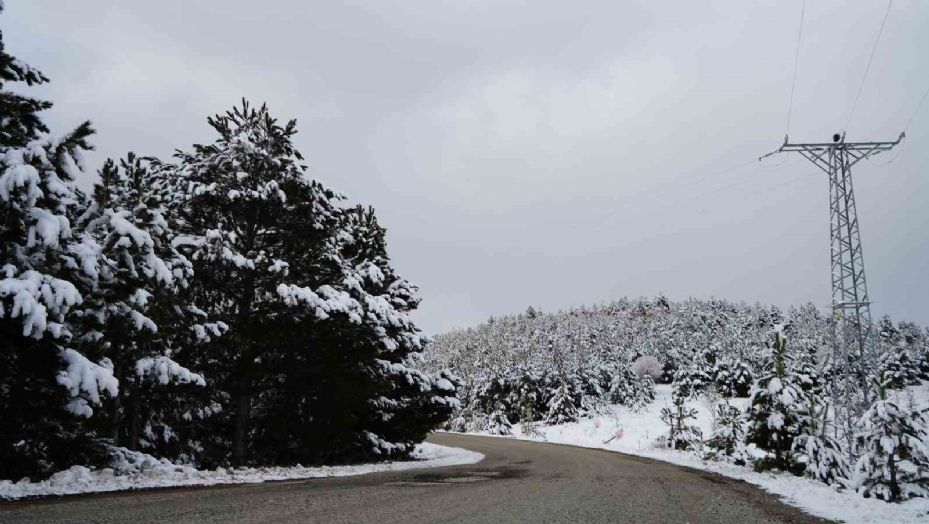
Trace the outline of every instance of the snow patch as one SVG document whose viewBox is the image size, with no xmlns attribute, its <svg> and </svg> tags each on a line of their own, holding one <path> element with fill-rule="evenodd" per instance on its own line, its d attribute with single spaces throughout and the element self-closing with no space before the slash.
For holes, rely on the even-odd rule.
<svg viewBox="0 0 929 524">
<path fill-rule="evenodd" d="M 205 486 L 223 484 L 261 483 L 268 481 L 348 476 L 379 472 L 473 464 L 483 460 L 484 455 L 464 449 L 444 446 L 424 442 L 416 446 L 412 454 L 413 460 L 342 466 L 303 467 L 298 465 L 291 467 L 269 467 L 205 470 L 198 470 L 190 466 L 173 464 L 165 459 L 158 459 L 149 455 L 120 448 L 111 449 L 112 467 L 99 470 L 92 470 L 83 466 L 75 466 L 55 474 L 45 481 L 31 482 L 27 479 L 16 482 L 0 480 L 0 499 L 16 499 L 33 497 L 185 486 Z"/>
</svg>

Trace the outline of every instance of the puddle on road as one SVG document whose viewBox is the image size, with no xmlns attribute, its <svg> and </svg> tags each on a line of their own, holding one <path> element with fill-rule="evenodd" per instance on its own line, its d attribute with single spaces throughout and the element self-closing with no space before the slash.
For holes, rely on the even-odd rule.
<svg viewBox="0 0 929 524">
<path fill-rule="evenodd" d="M 503 470 L 470 471 L 451 473 L 426 473 L 416 474 L 409 480 L 400 481 L 387 483 L 386 485 L 399 486 L 411 486 L 415 487 L 428 486 L 434 486 L 475 483 L 493 480 L 518 477 L 524 475 L 526 470 L 511 468 L 507 468 Z"/>
</svg>

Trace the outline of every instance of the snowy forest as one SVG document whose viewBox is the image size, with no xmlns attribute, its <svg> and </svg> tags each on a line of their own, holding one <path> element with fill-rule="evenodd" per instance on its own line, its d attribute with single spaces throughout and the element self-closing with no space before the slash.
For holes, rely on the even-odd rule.
<svg viewBox="0 0 929 524">
<path fill-rule="evenodd" d="M 812 305 L 782 311 L 778 308 L 713 300 L 670 301 L 661 296 L 654 299 L 621 300 L 604 305 L 544 314 L 530 307 L 525 313 L 493 318 L 483 324 L 437 336 L 426 352 L 425 370 L 451 369 L 459 378 L 461 407 L 446 425 L 451 430 L 508 435 L 518 426 L 523 436 L 539 435 L 539 427 L 599 416 L 610 404 L 628 406 L 632 411 L 650 409 L 657 383 L 672 385 L 672 402 L 659 413 L 667 429 L 657 444 L 764 471 L 774 469 L 800 475 L 890 501 L 929 496 L 929 405 L 916 404 L 905 394 L 908 387 L 929 379 L 929 332 L 909 322 L 896 323 L 886 316 L 874 325 L 870 355 L 855 358 L 847 376 L 856 376 L 855 387 L 835 380 L 836 372 L 831 318 Z M 694 424 L 695 412 L 685 404 L 696 397 L 713 399 L 713 434 L 703 434 Z"/>
<path fill-rule="evenodd" d="M 179 149 L 173 158 L 162 159 L 132 154 L 99 166 L 86 166 L 82 153 L 92 148 L 94 131 L 89 121 L 66 133 L 52 134 L 41 115 L 52 103 L 28 96 L 29 88 L 49 81 L 43 73 L 6 52 L 0 35 L 0 240 L 0 479 L 41 478 L 74 465 L 103 467 L 155 457 L 200 467 L 348 463 L 402 458 L 456 407 L 455 386 L 443 373 L 425 374 L 412 366 L 424 348 L 424 338 L 408 314 L 418 306 L 415 287 L 394 272 L 386 250 L 385 232 L 371 208 L 346 204 L 346 197 L 312 179 L 291 140 L 297 131 L 295 121 L 278 122 L 265 106 L 243 104 L 208 119 L 214 141 Z M 97 172 L 92 191 L 81 191 L 77 180 L 88 180 Z"/>
</svg>

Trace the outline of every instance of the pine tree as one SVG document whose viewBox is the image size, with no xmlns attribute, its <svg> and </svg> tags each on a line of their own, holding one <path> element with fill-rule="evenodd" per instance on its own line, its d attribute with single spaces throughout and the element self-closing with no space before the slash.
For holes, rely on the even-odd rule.
<svg viewBox="0 0 929 524">
<path fill-rule="evenodd" d="M 112 159 L 106 162 L 95 186 L 91 203 L 76 225 L 100 247 L 96 278 L 85 283 L 84 301 L 77 310 L 82 330 L 78 340 L 88 355 L 94 353 L 112 362 L 114 374 L 123 387 L 108 408 L 108 417 L 98 425 L 117 444 L 136 451 L 141 441 L 153 449 L 152 441 L 167 442 L 174 433 L 159 400 L 167 401 L 185 385 L 205 386 L 204 377 L 177 363 L 172 357 L 186 347 L 224 332 L 224 325 L 206 322 L 200 309 L 183 299 L 193 273 L 192 264 L 173 246 L 176 238 L 173 221 L 169 220 L 158 170 L 149 165 L 150 161 L 130 154 L 117 165 Z M 161 437 L 141 439 L 142 433 Z M 171 392 L 157 391 L 170 385 Z"/>
<path fill-rule="evenodd" d="M 553 391 L 547 405 L 546 423 L 553 425 L 576 421 L 579 415 L 577 406 L 575 402 L 575 397 L 573 389 L 568 380 L 562 378 L 557 380 L 557 385 Z"/>
<path fill-rule="evenodd" d="M 859 494 L 893 502 L 897 502 L 914 497 L 929 497 L 929 425 L 925 410 L 903 408 L 894 400 L 888 397 L 886 384 L 891 380 L 887 377 L 879 377 L 878 397 L 862 417 L 860 424 L 862 428 L 856 439 L 862 454 L 856 465 L 856 478 Z"/>
<path fill-rule="evenodd" d="M 190 285 L 194 299 L 212 319 L 231 327 L 222 340 L 186 357 L 182 363 L 193 369 L 210 369 L 211 396 L 223 409 L 212 413 L 214 438 L 201 434 L 207 464 L 256 464 L 325 463 L 392 458 L 406 454 L 434 427 L 442 423 L 458 407 L 453 377 L 439 373 L 427 374 L 412 367 L 426 341 L 407 314 L 418 305 L 415 287 L 395 274 L 387 258 L 384 234 L 371 209 L 340 207 L 343 197 L 307 176 L 302 155 L 292 145 L 297 123 L 278 124 L 264 105 L 256 109 L 243 101 L 242 106 L 208 120 L 219 136 L 212 145 L 195 145 L 192 152 L 178 154 L 175 170 L 176 187 L 185 197 L 174 204 L 180 216 L 181 246 L 196 271 Z"/>
<path fill-rule="evenodd" d="M 839 441 L 831 436 L 832 427 L 828 419 L 829 412 L 818 391 L 804 391 L 800 402 L 798 416 L 801 421 L 799 425 L 800 430 L 793 440 L 792 449 L 792 461 L 796 466 L 795 472 L 801 470 L 804 476 L 829 484 L 845 486 L 851 477 L 846 454 Z"/>
<path fill-rule="evenodd" d="M 669 434 L 667 442 L 668 447 L 678 450 L 684 450 L 699 449 L 702 445 L 702 431 L 690 422 L 696 419 L 697 410 L 685 406 L 686 397 L 682 394 L 675 392 L 672 397 L 672 406 L 662 408 L 660 412 L 660 419 L 669 426 Z"/>
<path fill-rule="evenodd" d="M 751 393 L 750 406 L 746 414 L 748 421 L 746 443 L 754 445 L 764 453 L 764 457 L 756 459 L 754 466 L 757 470 L 775 468 L 796 473 L 801 471 L 793 457 L 794 439 L 801 433 L 803 421 L 798 415 L 798 406 L 803 396 L 802 391 L 792 375 L 787 372 L 788 359 L 785 340 L 782 326 L 775 326 L 775 340 L 771 353 L 771 360 L 765 374 L 756 383 Z"/>
<path fill-rule="evenodd" d="M 723 456 L 734 456 L 742 444 L 745 432 L 744 421 L 741 411 L 724 399 L 718 402 L 715 407 L 713 433 L 706 443 L 708 458 L 717 458 Z"/>
<path fill-rule="evenodd" d="M 43 476 L 76 463 L 92 464 L 102 459 L 103 450 L 92 434 L 83 428 L 79 419 L 89 417 L 103 397 L 116 394 L 118 386 L 106 361 L 95 363 L 69 345 L 72 334 L 70 323 L 73 308 L 83 301 L 75 281 L 79 277 L 94 277 L 97 247 L 92 240 L 73 233 L 71 228 L 86 198 L 74 185 L 74 176 L 81 171 L 81 152 L 90 148 L 88 137 L 94 132 L 87 121 L 60 138 L 50 138 L 39 114 L 52 104 L 6 90 L 10 82 L 31 86 L 47 82 L 46 76 L 7 53 L 0 34 L 0 207 L 4 218 L 0 230 L 0 341 L 0 478 L 19 478 L 23 476 Z"/>
<path fill-rule="evenodd" d="M 484 430 L 491 435 L 510 435 L 512 432 L 512 424 L 506 415 L 502 406 L 498 406 L 498 408 L 493 411 L 487 419 Z"/>
</svg>

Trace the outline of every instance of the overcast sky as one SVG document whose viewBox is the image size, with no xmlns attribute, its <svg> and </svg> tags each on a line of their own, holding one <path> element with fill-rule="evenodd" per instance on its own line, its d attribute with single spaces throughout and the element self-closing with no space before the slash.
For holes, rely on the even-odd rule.
<svg viewBox="0 0 929 524">
<path fill-rule="evenodd" d="M 415 316 L 428 334 L 535 306 L 548 311 L 627 296 L 712 297 L 786 305 L 811 301 L 825 308 L 830 302 L 827 179 L 802 157 L 775 156 L 762 163 L 751 160 L 779 146 L 785 134 L 801 2 L 733 2 L 393 1 L 175 0 L 9 0 L 0 20 L 8 50 L 44 71 L 53 83 L 32 91 L 56 103 L 46 118 L 57 133 L 90 118 L 98 131 L 87 186 L 104 158 L 132 151 L 166 157 L 175 149 L 214 139 L 205 117 L 231 107 L 242 97 L 268 104 L 279 119 L 298 119 L 297 142 L 316 177 L 348 194 L 353 202 L 373 205 L 388 232 L 389 250 L 399 272 L 422 288 L 423 304 Z M 929 101 L 908 128 L 904 148 L 855 166 L 855 185 L 868 278 L 875 312 L 929 325 L 929 161 Z M 835 2 L 807 2 L 790 134 L 792 141 L 825 141 L 845 125 L 885 10 L 885 1 Z M 929 85 L 929 1 L 895 1 L 848 131 L 848 140 L 895 140 Z"/>
</svg>

